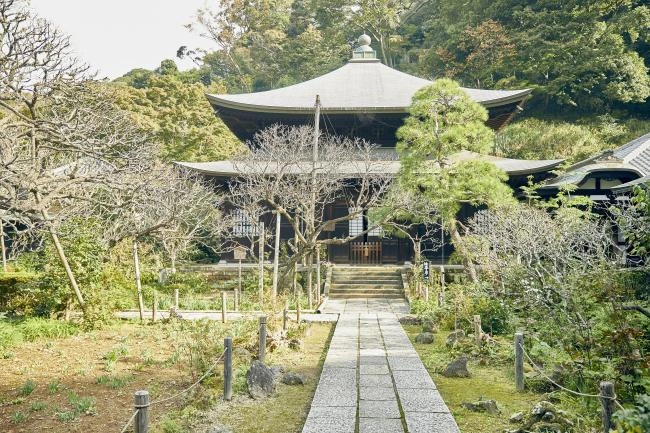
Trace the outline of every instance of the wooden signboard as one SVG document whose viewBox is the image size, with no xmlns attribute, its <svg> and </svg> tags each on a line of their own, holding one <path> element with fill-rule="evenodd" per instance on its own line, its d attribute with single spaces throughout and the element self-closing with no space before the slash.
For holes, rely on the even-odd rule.
<svg viewBox="0 0 650 433">
<path fill-rule="evenodd" d="M 246 248 L 242 246 L 238 246 L 234 248 L 234 260 L 245 260 L 246 256 Z"/>
</svg>

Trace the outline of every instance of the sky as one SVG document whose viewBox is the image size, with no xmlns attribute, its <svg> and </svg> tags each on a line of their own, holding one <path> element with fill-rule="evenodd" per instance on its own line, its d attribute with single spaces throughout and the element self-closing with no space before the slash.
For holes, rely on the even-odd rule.
<svg viewBox="0 0 650 433">
<path fill-rule="evenodd" d="M 183 45 L 193 48 L 200 47 L 214 49 L 214 45 L 196 33 L 192 33 L 183 26 L 195 21 L 196 11 L 206 5 L 207 0 L 31 0 L 31 8 L 39 15 L 51 21 L 71 37 L 71 42 L 79 58 L 88 64 L 98 72 L 98 78 L 116 78 L 135 68 L 155 69 L 159 65 L 161 60 L 169 58 L 176 60 L 182 70 L 194 66 L 190 60 L 181 61 L 176 58 L 176 50 Z"/>
</svg>

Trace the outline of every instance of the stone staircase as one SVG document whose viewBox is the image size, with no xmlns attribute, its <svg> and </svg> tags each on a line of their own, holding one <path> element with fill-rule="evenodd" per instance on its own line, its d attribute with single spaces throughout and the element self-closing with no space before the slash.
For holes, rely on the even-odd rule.
<svg viewBox="0 0 650 433">
<path fill-rule="evenodd" d="M 392 299 L 400 299 L 404 298 L 404 293 L 400 269 L 395 267 L 383 267 L 359 266 L 341 267 L 337 266 L 332 269 L 331 283 L 329 291 L 329 298 L 335 299 L 375 298 Z"/>
</svg>

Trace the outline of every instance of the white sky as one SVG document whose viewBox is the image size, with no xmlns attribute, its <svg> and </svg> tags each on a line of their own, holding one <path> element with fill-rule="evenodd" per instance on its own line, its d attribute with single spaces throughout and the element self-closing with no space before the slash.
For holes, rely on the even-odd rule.
<svg viewBox="0 0 650 433">
<path fill-rule="evenodd" d="M 192 68 L 192 62 L 188 60 L 183 62 L 176 58 L 176 51 L 180 46 L 214 48 L 210 41 L 200 37 L 197 33 L 189 32 L 184 25 L 195 21 L 196 10 L 206 5 L 207 0 L 31 0 L 31 7 L 39 15 L 51 21 L 71 37 L 71 42 L 80 59 L 99 72 L 98 77 L 116 78 L 135 68 L 143 68 L 152 69 L 159 66 L 161 60 L 168 58 L 175 60 L 181 69 Z"/>
</svg>

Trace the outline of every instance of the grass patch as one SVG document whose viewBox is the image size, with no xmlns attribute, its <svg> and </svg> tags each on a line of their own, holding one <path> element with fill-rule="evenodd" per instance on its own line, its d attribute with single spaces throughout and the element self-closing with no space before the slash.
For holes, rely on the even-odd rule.
<svg viewBox="0 0 650 433">
<path fill-rule="evenodd" d="M 34 391 L 36 387 L 36 383 L 32 380 L 31 379 L 27 381 L 26 381 L 24 385 L 21 387 L 20 391 L 20 395 L 24 396 L 28 396 Z"/>
<path fill-rule="evenodd" d="M 11 422 L 15 424 L 18 424 L 23 422 L 26 420 L 26 416 L 23 412 L 19 411 L 15 411 L 11 416 Z"/>
<path fill-rule="evenodd" d="M 96 383 L 102 385 L 109 387 L 107 388 L 116 389 L 123 388 L 135 379 L 134 375 L 129 374 L 127 375 L 118 376 L 112 375 L 105 375 L 101 376 L 96 379 Z"/>
<path fill-rule="evenodd" d="M 47 404 L 43 402 L 33 402 L 30 406 L 30 411 L 34 412 L 41 411 L 47 408 Z"/>
<path fill-rule="evenodd" d="M 17 346 L 24 342 L 32 342 L 41 339 L 55 339 L 68 337 L 79 333 L 79 327 L 74 324 L 53 319 L 37 318 L 28 318 L 30 319 L 18 320 L 0 319 L 0 349 L 4 350 L 10 347 Z"/>
<path fill-rule="evenodd" d="M 479 365 L 475 362 L 469 361 L 468 368 L 473 376 L 469 378 L 447 378 L 438 373 L 452 360 L 445 343 L 448 332 L 440 332 L 435 335 L 434 343 L 429 345 L 413 343 L 414 337 L 420 332 L 420 328 L 416 326 L 404 326 L 418 353 L 437 386 L 442 396 L 455 418 L 461 431 L 465 433 L 497 433 L 513 427 L 509 420 L 510 415 L 516 412 L 529 410 L 533 404 L 543 399 L 541 395 L 529 392 L 516 393 L 513 374 L 507 366 L 500 365 L 486 366 Z M 462 402 L 474 402 L 482 398 L 495 400 L 501 410 L 501 414 L 493 415 L 482 412 L 473 412 L 461 407 Z"/>
</svg>

